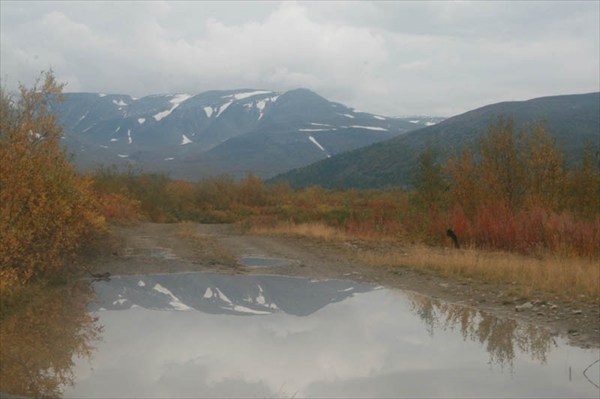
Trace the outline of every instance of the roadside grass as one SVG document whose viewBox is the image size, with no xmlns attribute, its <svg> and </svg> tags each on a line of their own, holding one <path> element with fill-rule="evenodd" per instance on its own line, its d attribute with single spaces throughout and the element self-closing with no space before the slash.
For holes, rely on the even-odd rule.
<svg viewBox="0 0 600 399">
<path fill-rule="evenodd" d="M 458 250 L 420 246 L 411 246 L 402 250 L 391 249 L 385 253 L 378 251 L 364 251 L 357 254 L 357 258 L 369 266 L 404 267 L 433 273 L 437 275 L 453 278 L 472 278 L 484 282 L 513 284 L 521 296 L 528 297 L 534 292 L 540 293 L 548 298 L 573 299 L 580 301 L 598 301 L 600 297 L 600 266 L 597 261 L 583 258 L 564 258 L 547 255 L 536 258 L 505 252 L 489 252 L 473 249 Z"/>
<path fill-rule="evenodd" d="M 277 235 L 300 236 L 321 239 L 326 241 L 343 240 L 351 238 L 341 230 L 324 224 L 319 222 L 313 222 L 297 224 L 285 222 L 270 226 L 251 226 L 249 230 L 251 234 L 270 234 Z"/>
<path fill-rule="evenodd" d="M 499 284 L 509 284 L 514 287 L 514 293 L 527 298 L 534 293 L 548 299 L 559 298 L 563 300 L 592 301 L 598 302 L 600 298 L 600 264 L 597 259 L 574 257 L 566 257 L 549 254 L 543 254 L 536 257 L 526 256 L 508 252 L 488 251 L 470 248 L 457 250 L 448 248 L 409 244 L 400 241 L 371 249 L 368 240 L 362 248 L 351 255 L 357 260 L 371 267 L 407 268 L 450 278 L 470 278 L 483 282 Z M 295 224 L 289 222 L 271 226 L 250 227 L 250 233 L 257 234 L 290 235 L 301 236 L 331 241 L 357 240 L 357 238 L 342 231 L 319 223 Z"/>
</svg>

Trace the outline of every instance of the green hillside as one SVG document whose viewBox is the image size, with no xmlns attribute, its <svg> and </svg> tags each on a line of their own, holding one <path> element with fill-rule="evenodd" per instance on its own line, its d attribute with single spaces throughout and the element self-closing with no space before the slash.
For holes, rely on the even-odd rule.
<svg viewBox="0 0 600 399">
<path fill-rule="evenodd" d="M 447 119 L 436 125 L 417 130 L 395 138 L 353 151 L 341 154 L 300 169 L 296 169 L 271 179 L 271 182 L 287 181 L 292 187 L 302 187 L 317 185 L 329 188 L 384 188 L 410 185 L 410 180 L 417 158 L 422 151 L 429 146 L 434 147 L 442 162 L 459 151 L 465 145 L 472 145 L 487 128 L 493 120 L 500 116 L 512 117 L 517 128 L 535 122 L 543 122 L 549 133 L 555 137 L 565 153 L 567 163 L 572 164 L 578 161 L 586 142 L 591 142 L 600 147 L 600 92 L 586 94 L 545 97 L 526 101 L 504 102 L 487 106 Z"/>
</svg>

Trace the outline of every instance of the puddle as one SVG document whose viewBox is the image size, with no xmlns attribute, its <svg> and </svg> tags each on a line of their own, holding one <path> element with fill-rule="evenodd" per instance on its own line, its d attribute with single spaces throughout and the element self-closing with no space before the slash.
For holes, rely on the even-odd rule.
<svg viewBox="0 0 600 399">
<path fill-rule="evenodd" d="M 343 280 L 314 280 L 275 276 L 226 275 L 206 273 L 185 273 L 166 275 L 125 276 L 92 283 L 97 300 L 91 302 L 85 293 L 75 297 L 70 291 L 56 301 L 44 300 L 40 310 L 50 327 L 24 314 L 20 324 L 2 321 L 2 364 L 15 366 L 0 378 L 0 391 L 16 393 L 7 383 L 12 378 L 39 375 L 42 386 L 49 386 L 52 364 L 62 366 L 54 386 L 62 388 L 65 397 L 440 397 L 580 397 L 598 398 L 599 350 L 575 348 L 541 328 L 507 319 L 499 319 L 483 312 L 409 293 Z M 19 374 L 20 364 L 30 365 Z M 62 326 L 67 322 L 67 336 Z"/>
<path fill-rule="evenodd" d="M 291 261 L 286 259 L 274 258 L 255 256 L 244 256 L 239 259 L 239 263 L 244 266 L 251 267 L 267 267 L 284 266 L 288 265 L 292 263 Z"/>
<path fill-rule="evenodd" d="M 149 257 L 162 259 L 167 260 L 175 260 L 180 258 L 172 252 L 171 248 L 158 247 L 138 248 L 128 247 L 123 248 L 123 257 Z"/>
</svg>

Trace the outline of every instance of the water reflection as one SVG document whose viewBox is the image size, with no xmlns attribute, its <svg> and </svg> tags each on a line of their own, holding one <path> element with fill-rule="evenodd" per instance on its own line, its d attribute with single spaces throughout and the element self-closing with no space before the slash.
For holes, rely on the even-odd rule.
<svg viewBox="0 0 600 399">
<path fill-rule="evenodd" d="M 101 330 L 95 320 L 88 312 L 87 306 L 94 296 L 89 284 L 84 283 L 72 285 L 32 290 L 26 294 L 31 300 L 25 307 L 4 319 L 0 325 L 0 392 L 35 397 L 60 397 L 63 387 L 73 385 L 75 376 L 73 371 L 74 357 L 89 358 L 99 337 Z"/>
<path fill-rule="evenodd" d="M 174 275 L 132 276 L 94 283 L 99 301 L 89 306 L 104 327 L 103 339 L 92 361 L 78 360 L 75 367 L 76 385 L 65 390 L 66 397 L 449 397 L 598 397 L 598 390 L 584 378 L 582 371 L 598 357 L 598 350 L 583 350 L 566 346 L 559 337 L 555 342 L 543 332 L 506 320 L 498 320 L 475 311 L 407 295 L 401 291 L 384 289 L 347 281 L 313 281 L 305 279 L 269 276 L 232 276 L 197 273 Z M 504 372 L 501 367 L 485 367 L 491 358 L 495 364 L 510 364 L 511 373 Z"/>
<path fill-rule="evenodd" d="M 531 358 L 543 364 L 547 362 L 547 353 L 558 344 L 548 329 L 529 324 L 520 323 L 512 319 L 500 319 L 482 311 L 456 304 L 449 303 L 414 293 L 409 293 L 413 309 L 420 318 L 425 322 L 428 333 L 433 337 L 435 331 L 459 330 L 464 340 L 470 339 L 484 345 L 489 355 L 490 363 L 503 367 L 508 366 L 512 369 L 513 363 L 518 351 L 528 354 Z"/>
<path fill-rule="evenodd" d="M 290 260 L 277 258 L 271 258 L 259 256 L 244 256 L 239 259 L 239 263 L 244 266 L 251 267 L 263 267 L 284 266 L 288 265 L 292 262 Z"/>
<path fill-rule="evenodd" d="M 349 281 L 333 280 L 320 281 L 276 276 L 235 276 L 212 273 L 181 273 L 181 274 L 114 277 L 110 282 L 97 282 L 94 286 L 99 300 L 89 310 L 123 310 L 135 307 L 160 310 L 196 310 L 212 314 L 249 315 L 265 315 L 279 312 L 299 316 L 307 316 L 329 304 L 341 301 L 355 294 L 371 291 L 373 286 Z"/>
</svg>

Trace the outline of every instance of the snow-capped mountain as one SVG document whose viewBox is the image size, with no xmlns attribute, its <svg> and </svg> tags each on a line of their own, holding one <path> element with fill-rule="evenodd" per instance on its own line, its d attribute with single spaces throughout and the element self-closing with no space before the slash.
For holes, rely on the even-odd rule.
<svg viewBox="0 0 600 399">
<path fill-rule="evenodd" d="M 64 125 L 65 144 L 74 155 L 77 165 L 82 169 L 93 168 L 100 164 L 133 164 L 149 171 L 167 171 L 174 177 L 194 180 L 210 175 L 227 173 L 236 176 L 243 175 L 251 170 L 258 175 L 266 177 L 315 162 L 333 155 L 384 140 L 430 124 L 431 119 L 393 118 L 361 112 L 338 103 L 331 102 L 306 89 L 298 89 L 282 93 L 264 90 L 241 89 L 229 91 L 211 91 L 198 94 L 155 95 L 139 98 L 123 95 L 95 93 L 65 93 L 64 102 L 56 105 L 59 122 Z"/>
<path fill-rule="evenodd" d="M 298 316 L 306 316 L 332 303 L 339 302 L 355 294 L 371 291 L 375 287 L 350 281 L 338 280 L 313 280 L 276 276 L 233 276 L 209 273 L 184 273 L 180 274 L 113 277 L 109 282 L 101 281 L 93 283 L 97 299 L 91 306 L 91 311 L 108 310 L 121 310 L 139 307 L 149 309 L 171 311 L 199 311 L 213 314 L 262 315 L 280 312 Z"/>
</svg>

